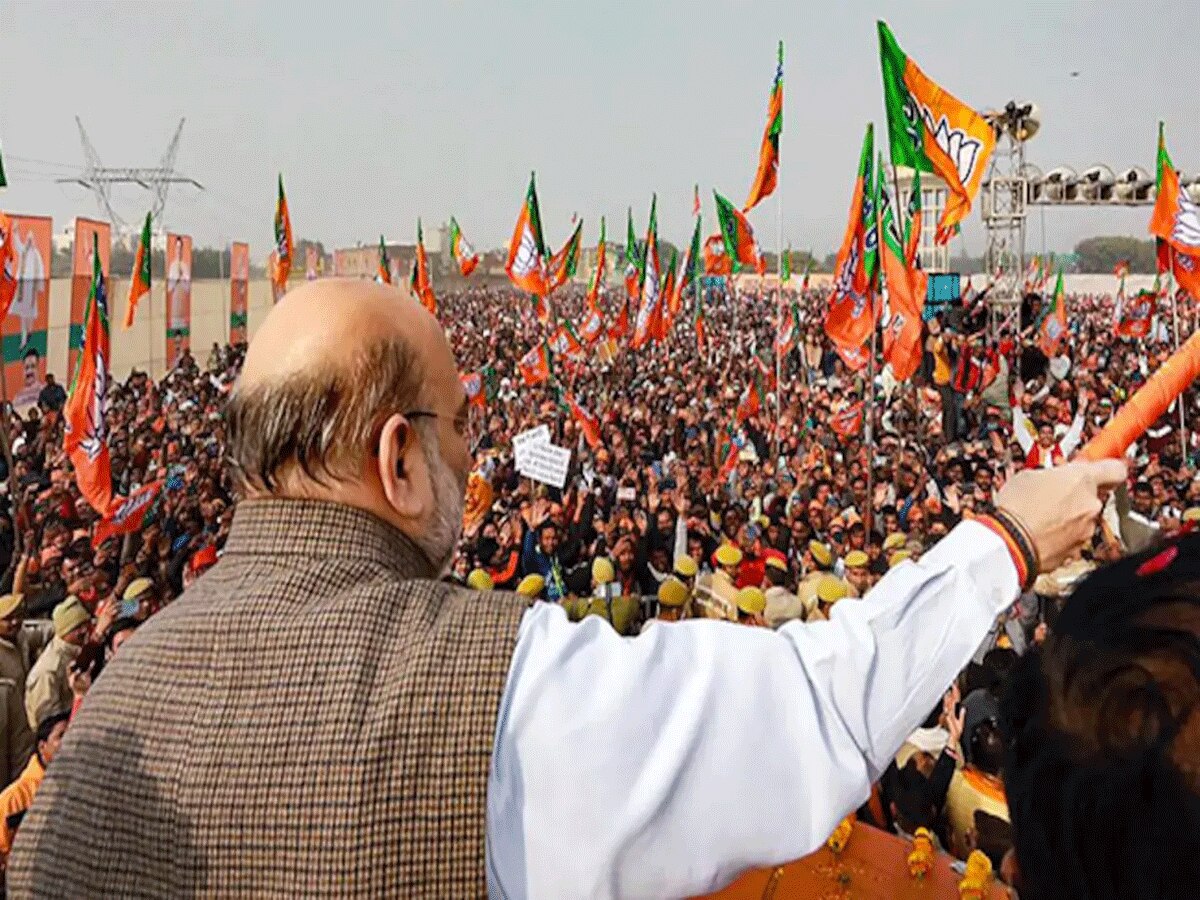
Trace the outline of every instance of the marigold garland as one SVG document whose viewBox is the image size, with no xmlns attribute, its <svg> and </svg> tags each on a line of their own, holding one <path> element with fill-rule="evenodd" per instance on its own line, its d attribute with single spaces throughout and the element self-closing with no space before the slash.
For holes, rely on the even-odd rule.
<svg viewBox="0 0 1200 900">
<path fill-rule="evenodd" d="M 978 850 L 973 850 L 967 860 L 964 876 L 959 884 L 960 900 L 985 900 L 993 875 L 992 865 L 989 858 L 982 852 Z"/>
<path fill-rule="evenodd" d="M 829 849 L 835 854 L 840 854 L 845 848 L 850 838 L 855 820 L 855 816 L 851 815 L 842 820 L 830 836 L 826 842 Z"/>
<path fill-rule="evenodd" d="M 908 868 L 911 876 L 918 879 L 922 879 L 931 871 L 934 857 L 934 850 L 931 833 L 924 827 L 917 829 L 913 842 L 913 849 L 907 857 Z"/>
</svg>

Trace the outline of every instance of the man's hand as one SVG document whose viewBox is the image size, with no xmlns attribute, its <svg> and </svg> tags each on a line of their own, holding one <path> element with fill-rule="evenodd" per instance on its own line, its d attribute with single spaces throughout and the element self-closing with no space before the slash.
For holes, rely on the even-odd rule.
<svg viewBox="0 0 1200 900">
<path fill-rule="evenodd" d="M 996 496 L 996 506 L 1016 518 L 1029 532 L 1040 560 L 1040 573 L 1050 572 L 1057 568 L 1077 549 L 1092 537 L 1102 506 L 1099 493 L 1110 490 L 1127 478 L 1125 462 L 1116 460 L 1103 460 L 1098 462 L 1075 462 L 1053 469 L 1021 471 L 1010 478 Z"/>
</svg>

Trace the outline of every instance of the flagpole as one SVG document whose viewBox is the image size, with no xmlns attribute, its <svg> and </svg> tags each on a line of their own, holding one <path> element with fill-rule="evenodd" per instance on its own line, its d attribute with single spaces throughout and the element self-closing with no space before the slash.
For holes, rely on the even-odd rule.
<svg viewBox="0 0 1200 900">
<path fill-rule="evenodd" d="M 864 424 L 867 449 L 867 494 L 863 518 L 869 539 L 874 526 L 873 517 L 873 495 L 874 479 L 873 475 L 874 445 L 874 384 L 876 361 L 878 322 L 873 319 L 873 324 L 870 342 L 870 354 L 868 364 L 868 382 L 866 392 Z M 873 313 L 875 301 L 872 290 L 869 300 Z"/>
<path fill-rule="evenodd" d="M 781 449 L 782 395 L 782 370 L 779 342 L 779 330 L 783 320 L 783 259 L 782 230 L 782 188 L 777 166 L 776 180 L 777 214 L 777 289 L 776 330 L 773 341 L 775 353 L 776 403 L 775 443 L 775 454 L 777 462 Z"/>
<path fill-rule="evenodd" d="M 1179 313 L 1179 301 L 1177 288 L 1174 277 L 1174 248 L 1168 243 L 1169 262 L 1168 279 L 1169 290 L 1172 300 L 1174 348 L 1178 352 L 1180 344 Z M 1179 405 L 1180 435 L 1181 447 L 1181 465 L 1187 464 L 1186 395 L 1186 391 L 1178 397 Z"/>
</svg>

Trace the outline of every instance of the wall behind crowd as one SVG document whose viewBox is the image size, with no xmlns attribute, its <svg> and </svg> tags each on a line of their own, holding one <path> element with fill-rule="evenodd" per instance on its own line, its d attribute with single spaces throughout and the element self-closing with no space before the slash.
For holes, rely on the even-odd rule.
<svg viewBox="0 0 1200 900">
<path fill-rule="evenodd" d="M 165 327 L 165 281 L 160 279 L 153 285 L 150 297 L 140 300 L 133 328 L 127 331 L 122 328 L 129 286 L 128 278 L 116 278 L 109 282 L 109 296 L 112 372 L 118 380 L 125 380 L 131 369 L 150 370 L 155 379 L 161 377 L 167 368 Z M 203 366 L 213 342 L 225 344 L 228 337 L 230 286 L 227 280 L 198 280 L 192 282 L 191 344 L 193 354 Z M 66 382 L 71 283 L 69 278 L 51 279 L 47 370 L 62 382 Z M 251 335 L 272 306 L 271 284 L 267 279 L 249 281 L 248 328 Z"/>
</svg>

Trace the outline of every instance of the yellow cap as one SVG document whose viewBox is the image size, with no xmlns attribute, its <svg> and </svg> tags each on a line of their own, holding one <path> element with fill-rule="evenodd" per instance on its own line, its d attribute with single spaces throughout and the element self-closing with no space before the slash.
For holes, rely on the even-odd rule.
<svg viewBox="0 0 1200 900">
<path fill-rule="evenodd" d="M 823 602 L 831 605 L 850 595 L 850 586 L 841 579 L 831 575 L 827 575 L 820 580 L 817 585 L 817 596 Z"/>
<path fill-rule="evenodd" d="M 833 562 L 832 550 L 829 546 L 819 541 L 814 540 L 809 543 L 808 548 L 810 553 L 817 564 L 823 568 L 827 568 L 831 566 Z"/>
<path fill-rule="evenodd" d="M 742 553 L 740 549 L 731 544 L 726 543 L 718 547 L 715 555 L 718 563 L 723 566 L 737 566 L 742 560 Z"/>
<path fill-rule="evenodd" d="M 673 577 L 667 577 L 660 585 L 658 591 L 658 598 L 660 605 L 664 607 L 675 608 L 683 606 L 687 599 L 688 594 L 686 586 L 679 580 Z"/>
<path fill-rule="evenodd" d="M 889 559 L 889 569 L 894 568 L 904 561 L 911 559 L 911 553 L 906 550 L 901 550 L 892 554 Z"/>
<path fill-rule="evenodd" d="M 1200 507 L 1193 507 L 1188 509 L 1183 513 L 1182 520 L 1184 522 L 1191 522 L 1200 521 Z"/>
<path fill-rule="evenodd" d="M 865 552 L 856 550 L 847 554 L 844 561 L 847 568 L 865 568 L 869 563 L 869 557 Z"/>
<path fill-rule="evenodd" d="M 608 584 L 615 580 L 615 571 L 612 563 L 607 557 L 599 557 L 593 560 L 592 567 L 592 580 L 593 584 L 598 586 Z"/>
<path fill-rule="evenodd" d="M 467 578 L 467 585 L 477 591 L 490 591 L 494 589 L 494 583 L 492 578 L 486 571 L 477 568 L 470 572 Z"/>
<path fill-rule="evenodd" d="M 149 578 L 142 577 L 133 580 L 127 587 L 122 596 L 122 600 L 127 601 L 137 601 L 153 590 L 153 581 Z"/>
<path fill-rule="evenodd" d="M 537 597 L 543 590 L 545 586 L 545 580 L 543 576 L 536 574 L 532 574 L 527 576 L 518 584 L 516 592 L 521 595 L 531 598 Z"/>
<path fill-rule="evenodd" d="M 0 595 L 0 619 L 4 619 L 10 617 L 20 609 L 24 600 L 24 595 L 20 593 Z"/>
<path fill-rule="evenodd" d="M 907 542 L 907 536 L 902 533 L 892 533 L 887 536 L 883 543 L 883 548 L 884 552 L 896 550 L 904 547 Z"/>
<path fill-rule="evenodd" d="M 765 610 L 766 599 L 762 590 L 755 587 L 747 587 L 740 590 L 736 596 L 736 605 L 741 612 L 749 615 L 760 614 Z"/>
<path fill-rule="evenodd" d="M 674 562 L 674 572 L 681 577 L 690 578 L 695 577 L 698 573 L 698 567 L 694 559 L 689 555 L 684 555 L 676 558 Z"/>
<path fill-rule="evenodd" d="M 772 554 L 765 557 L 765 566 L 773 568 L 784 572 L 788 572 L 788 564 L 786 559 L 780 554 L 778 555 Z"/>
</svg>

